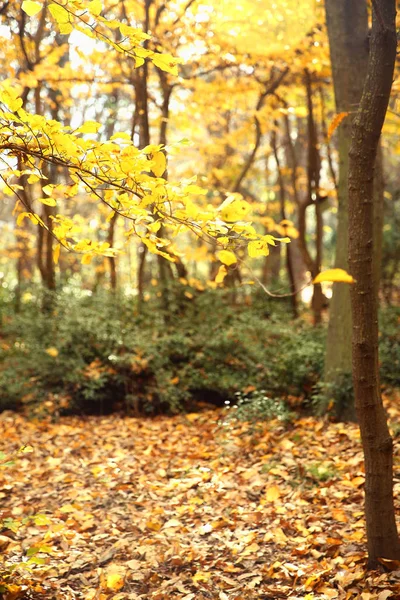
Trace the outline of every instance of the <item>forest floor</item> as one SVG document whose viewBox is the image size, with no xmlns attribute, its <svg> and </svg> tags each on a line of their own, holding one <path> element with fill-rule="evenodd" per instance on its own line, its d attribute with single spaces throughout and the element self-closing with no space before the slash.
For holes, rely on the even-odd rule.
<svg viewBox="0 0 400 600">
<path fill-rule="evenodd" d="M 122 418 L 117 416 L 60 419 L 57 423 L 29 421 L 11 413 L 0 414 L 0 440 L 4 453 L 17 453 L 14 464 L 4 464 L 0 470 L 2 519 L 10 519 L 0 538 L 3 559 L 0 597 L 6 600 L 33 599 L 135 600 L 140 599 L 225 600 L 303 598 L 382 600 L 400 598 L 400 562 L 386 561 L 381 570 L 367 573 L 363 511 L 363 465 L 357 426 L 305 418 L 286 426 L 276 420 L 255 428 L 243 423 L 226 421 L 224 411 L 209 411 L 201 413 L 151 419 Z M 395 445 L 397 508 L 400 508 L 400 447 Z M 389 411 L 392 424 L 399 423 L 400 401 L 391 399 Z"/>
</svg>

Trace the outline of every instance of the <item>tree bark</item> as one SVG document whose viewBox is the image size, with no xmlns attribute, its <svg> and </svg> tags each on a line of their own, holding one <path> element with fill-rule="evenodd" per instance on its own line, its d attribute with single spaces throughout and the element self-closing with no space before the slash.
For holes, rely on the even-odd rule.
<svg viewBox="0 0 400 600">
<path fill-rule="evenodd" d="M 117 288 L 117 279 L 116 258 L 113 256 L 109 256 L 108 260 L 110 271 L 110 280 L 111 289 L 114 293 Z M 115 227 L 118 217 L 118 213 L 114 212 L 109 223 L 108 236 L 107 240 L 111 247 L 115 246 L 114 245 L 115 231 Z"/>
<path fill-rule="evenodd" d="M 146 60 L 143 65 L 134 71 L 136 78 L 133 81 L 135 92 L 135 117 L 137 116 L 139 135 L 139 148 L 143 148 L 150 144 L 150 133 L 148 109 L 148 64 Z M 138 300 L 138 311 L 141 312 L 144 300 L 144 285 L 146 264 L 147 248 L 144 243 L 140 243 L 137 256 L 138 264 L 137 278 Z M 150 7 L 153 0 L 145 0 L 144 6 L 145 12 L 145 16 L 143 26 L 144 32 L 148 33 L 150 26 Z M 147 48 L 149 40 L 145 40 L 144 47 Z M 131 136 L 134 137 L 134 129 Z"/>
<path fill-rule="evenodd" d="M 301 219 L 301 229 L 299 226 L 299 232 L 304 245 L 306 245 L 306 208 L 310 205 L 314 205 L 315 213 L 315 255 L 314 259 L 310 259 L 310 269 L 313 279 L 318 275 L 321 269 L 322 261 L 323 237 L 323 220 L 321 206 L 321 197 L 319 188 L 321 161 L 318 146 L 318 139 L 314 115 L 312 92 L 312 82 L 311 73 L 305 68 L 305 82 L 308 114 L 307 121 L 308 154 L 307 165 L 307 185 L 308 189 L 307 198 L 304 209 L 300 211 Z M 314 325 L 320 324 L 322 319 L 322 311 L 325 299 L 323 294 L 321 284 L 314 285 L 311 307 L 312 306 Z"/>
<path fill-rule="evenodd" d="M 368 16 L 366 0 L 349 1 L 345 0 L 325 0 L 326 18 L 336 106 L 337 113 L 356 111 L 361 97 L 368 61 Z M 335 282 L 329 310 L 329 322 L 325 357 L 324 382 L 336 386 L 341 385 L 344 376 L 351 374 L 351 339 L 349 333 L 351 326 L 350 292 L 349 287 Z M 338 195 L 338 217 L 336 235 L 336 248 L 335 267 L 348 270 L 347 256 L 348 252 L 347 238 L 348 222 L 348 167 L 352 117 L 351 114 L 342 121 L 337 131 L 339 160 Z"/>
<path fill-rule="evenodd" d="M 276 140 L 276 132 L 274 128 L 271 138 L 271 145 L 276 163 L 278 179 L 281 220 L 284 222 L 286 221 L 286 200 L 285 185 L 277 147 Z M 292 249 L 291 244 L 286 245 L 285 260 L 287 273 L 291 292 L 291 302 L 293 317 L 298 318 L 298 312 L 296 288 L 292 256 Z M 275 127 L 278 125 L 275 122 Z"/>
<path fill-rule="evenodd" d="M 395 63 L 397 42 L 395 16 L 396 12 L 395 0 L 372 0 L 372 26 L 370 52 L 367 74 L 359 109 L 353 123 L 349 162 L 348 192 L 349 196 L 349 252 L 348 256 L 349 268 L 356 281 L 351 290 L 353 376 L 356 406 L 359 422 L 365 462 L 365 506 L 369 569 L 376 567 L 379 558 L 400 559 L 400 543 L 396 527 L 393 497 L 393 443 L 388 428 L 380 392 L 378 356 L 378 319 L 374 277 L 374 168 L 380 136 L 389 100 Z"/>
</svg>

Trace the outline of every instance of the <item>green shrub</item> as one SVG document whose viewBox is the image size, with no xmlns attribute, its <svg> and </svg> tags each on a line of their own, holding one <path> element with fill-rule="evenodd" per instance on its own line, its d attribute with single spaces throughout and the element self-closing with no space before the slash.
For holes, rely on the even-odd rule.
<svg viewBox="0 0 400 600">
<path fill-rule="evenodd" d="M 392 307 L 381 311 L 380 318 L 380 326 L 381 332 L 379 344 L 380 374 L 382 383 L 391 387 L 400 387 L 400 307 Z"/>
<path fill-rule="evenodd" d="M 255 390 L 247 394 L 239 392 L 236 393 L 236 403 L 228 408 L 228 419 L 231 418 L 240 421 L 248 422 L 252 423 L 268 421 L 273 419 L 277 419 L 286 422 L 290 422 L 293 416 L 286 405 L 282 400 L 268 397 L 265 390 Z"/>
<path fill-rule="evenodd" d="M 356 419 L 354 403 L 354 391 L 353 386 L 352 373 L 341 373 L 331 382 L 318 382 L 315 387 L 311 398 L 312 412 L 318 416 L 322 416 L 326 414 L 331 414 L 336 420 L 353 421 Z"/>
<path fill-rule="evenodd" d="M 14 408 L 36 413 L 105 413 L 116 410 L 147 413 L 174 412 L 184 409 L 193 410 L 199 401 L 223 406 L 225 402 L 233 403 L 239 394 L 248 389 L 262 390 L 266 397 L 287 399 L 293 395 L 300 403 L 313 398 L 312 409 L 323 415 L 333 396 L 343 405 L 349 394 L 348 380 L 343 381 L 335 391 L 317 387 L 323 373 L 325 329 L 283 319 L 275 304 L 266 299 L 264 308 L 257 294 L 254 303 L 229 305 L 229 290 L 215 290 L 199 293 L 170 315 L 170 322 L 166 325 L 154 299 L 145 306 L 145 311 L 138 316 L 134 299 L 123 295 L 84 292 L 70 288 L 54 297 L 52 314 L 42 312 L 40 294 L 31 293 L 31 300 L 22 305 L 20 314 L 12 314 L 12 303 L 4 303 L 2 309 L 2 338 L 0 342 L 0 409 Z M 397 332 L 399 313 L 383 314 L 381 344 L 382 382 L 396 386 L 399 382 L 400 340 Z"/>
</svg>

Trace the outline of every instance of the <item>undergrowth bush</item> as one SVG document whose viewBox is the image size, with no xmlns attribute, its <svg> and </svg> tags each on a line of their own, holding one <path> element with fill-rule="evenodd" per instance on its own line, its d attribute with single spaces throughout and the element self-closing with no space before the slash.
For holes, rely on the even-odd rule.
<svg viewBox="0 0 400 600">
<path fill-rule="evenodd" d="M 0 409 L 22 409 L 29 413 L 42 414 L 91 413 L 104 414 L 118 409 L 132 413 L 176 412 L 183 409 L 192 410 L 201 402 L 219 405 L 234 401 L 237 393 L 259 390 L 269 398 L 280 398 L 285 401 L 310 399 L 323 371 L 325 327 L 314 328 L 302 321 L 292 322 L 283 318 L 281 305 L 266 298 L 264 306 L 258 298 L 253 304 L 229 305 L 227 301 L 229 292 L 217 290 L 201 293 L 186 303 L 185 311 L 171 312 L 168 324 L 164 322 L 158 306 L 149 302 L 144 312 L 138 316 L 133 298 L 103 293 L 90 294 L 73 290 L 55 296 L 51 315 L 40 311 L 40 298 L 34 298 L 22 305 L 21 313 L 15 314 L 5 302 L 2 307 L 2 337 L 0 341 Z M 399 377 L 399 369 L 394 367 L 400 344 L 394 325 L 398 317 L 392 316 L 386 322 L 381 342 L 382 371 L 385 382 L 395 385 Z M 314 398 L 314 407 L 318 412 L 318 399 Z"/>
<path fill-rule="evenodd" d="M 312 412 L 317 416 L 321 416 L 328 414 L 338 420 L 347 421 L 356 421 L 354 401 L 354 394 L 352 377 L 352 373 L 341 373 L 331 382 L 318 382 L 313 391 L 311 399 Z"/>
<path fill-rule="evenodd" d="M 228 407 L 228 414 L 227 418 L 253 423 L 275 419 L 285 422 L 290 422 L 293 416 L 285 403 L 280 399 L 274 398 L 270 398 L 267 394 L 265 390 L 254 390 L 253 392 L 247 393 L 237 392 L 235 404 Z"/>
<path fill-rule="evenodd" d="M 390 307 L 381 312 L 380 319 L 380 334 L 379 349 L 380 369 L 381 381 L 387 386 L 395 388 L 400 386 L 400 307 Z"/>
</svg>

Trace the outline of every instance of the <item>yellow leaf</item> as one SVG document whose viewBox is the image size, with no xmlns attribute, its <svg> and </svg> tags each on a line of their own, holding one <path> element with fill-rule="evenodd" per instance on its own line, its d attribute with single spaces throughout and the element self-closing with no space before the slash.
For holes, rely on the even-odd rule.
<svg viewBox="0 0 400 600">
<path fill-rule="evenodd" d="M 94 256 L 90 254 L 86 254 L 82 257 L 81 262 L 82 264 L 86 265 L 91 263 L 93 257 Z"/>
<path fill-rule="evenodd" d="M 358 487 L 362 486 L 365 482 L 365 478 L 362 476 L 357 476 L 351 480 L 351 485 L 354 487 Z"/>
<path fill-rule="evenodd" d="M 101 126 L 101 124 L 94 121 L 87 121 L 80 127 L 74 132 L 77 133 L 97 133 Z"/>
<path fill-rule="evenodd" d="M 51 347 L 45 350 L 45 352 L 50 356 L 54 358 L 58 356 L 59 352 L 58 351 L 55 347 Z"/>
<path fill-rule="evenodd" d="M 31 184 L 35 183 L 40 180 L 40 178 L 39 176 L 35 174 L 31 174 L 28 178 L 27 180 L 29 184 Z"/>
<path fill-rule="evenodd" d="M 210 578 L 211 577 L 211 573 L 199 571 L 198 570 L 192 578 L 194 582 L 207 582 Z"/>
<path fill-rule="evenodd" d="M 152 165 L 151 169 L 153 173 L 157 177 L 161 177 L 165 171 L 166 169 L 166 157 L 164 153 L 160 151 L 161 152 L 157 152 L 153 155 L 152 160 L 153 165 Z"/>
<path fill-rule="evenodd" d="M 178 520 L 173 518 L 164 523 L 164 524 L 163 528 L 180 527 L 182 527 L 182 523 Z"/>
<path fill-rule="evenodd" d="M 44 197 L 46 198 L 42 198 L 38 199 L 40 203 L 50 206 L 56 206 L 56 200 L 50 197 Z"/>
<path fill-rule="evenodd" d="M 338 127 L 345 117 L 349 115 L 349 113 L 347 112 L 341 112 L 335 116 L 329 126 L 327 134 L 328 140 L 329 140 L 336 129 Z"/>
<path fill-rule="evenodd" d="M 131 142 L 131 138 L 129 134 L 125 132 L 120 132 L 113 134 L 110 138 L 110 140 L 121 139 L 126 141 Z"/>
<path fill-rule="evenodd" d="M 248 556 L 256 553 L 260 548 L 258 544 L 254 542 L 245 548 L 241 553 L 242 556 Z"/>
<path fill-rule="evenodd" d="M 27 217 L 29 213 L 25 212 L 22 212 L 17 216 L 16 223 L 18 227 L 21 226 L 25 218 L 26 217 Z"/>
<path fill-rule="evenodd" d="M 343 509 L 334 508 L 332 511 L 332 515 L 335 520 L 340 522 L 344 523 L 348 522 L 348 519 Z"/>
<path fill-rule="evenodd" d="M 8 106 L 10 110 L 16 112 L 21 108 L 23 103 L 22 99 L 18 96 L 18 92 L 7 84 L 3 84 L 4 86 L 0 93 L 0 100 Z"/>
<path fill-rule="evenodd" d="M 230 251 L 226 250 L 222 250 L 218 252 L 217 251 L 216 255 L 219 261 L 225 265 L 229 266 L 236 263 L 237 259 L 234 253 Z"/>
<path fill-rule="evenodd" d="M 146 522 L 146 527 L 151 530 L 156 532 L 160 530 L 162 528 L 162 524 L 156 521 L 150 521 L 150 520 Z"/>
<path fill-rule="evenodd" d="M 101 0 L 93 0 L 88 3 L 88 9 L 91 14 L 96 16 L 100 15 L 100 14 L 102 10 L 102 4 Z"/>
<path fill-rule="evenodd" d="M 53 3 L 49 5 L 49 10 L 52 15 L 56 21 L 62 34 L 66 34 L 70 33 L 73 29 L 72 25 L 70 22 L 69 14 L 67 10 L 62 6 Z"/>
<path fill-rule="evenodd" d="M 267 501 L 272 502 L 278 500 L 280 497 L 280 491 L 278 487 L 274 485 L 273 485 L 269 487 L 267 491 L 266 496 Z"/>
<path fill-rule="evenodd" d="M 216 276 L 214 281 L 218 284 L 223 282 L 227 274 L 227 270 L 225 265 L 221 265 Z"/>
<path fill-rule="evenodd" d="M 56 265 L 58 264 L 59 260 L 61 245 L 62 244 L 57 244 L 54 249 L 53 252 L 53 260 Z"/>
<path fill-rule="evenodd" d="M 262 256 L 268 256 L 269 254 L 269 249 L 268 245 L 265 241 L 261 240 L 257 240 L 249 242 L 248 247 L 248 253 L 250 257 L 255 258 Z"/>
<path fill-rule="evenodd" d="M 59 509 L 61 513 L 65 514 L 72 513 L 76 512 L 77 510 L 75 506 L 71 504 L 67 504 L 60 507 L 62 508 Z"/>
<path fill-rule="evenodd" d="M 112 570 L 107 574 L 106 581 L 106 588 L 111 591 L 118 591 L 122 589 L 124 585 L 125 581 L 125 573 L 121 570 Z"/>
<path fill-rule="evenodd" d="M 153 233 L 157 233 L 161 227 L 161 222 L 159 221 L 157 221 L 147 225 L 147 229 L 151 232 Z"/>
<path fill-rule="evenodd" d="M 226 200 L 220 207 L 221 212 L 221 216 L 224 221 L 231 222 L 237 221 L 243 219 L 247 215 L 251 208 L 249 203 L 244 200 L 232 197 Z"/>
<path fill-rule="evenodd" d="M 345 283 L 354 284 L 355 280 L 352 276 L 343 269 L 336 268 L 334 269 L 329 269 L 325 271 L 318 274 L 313 280 L 313 284 L 317 284 L 323 282 L 341 282 Z"/>
<path fill-rule="evenodd" d="M 42 189 L 42 190 L 46 195 L 51 196 L 53 192 L 55 186 L 52 184 L 46 184 Z"/>
<path fill-rule="evenodd" d="M 182 62 L 176 58 L 169 54 L 164 54 L 156 53 L 152 56 L 152 60 L 155 66 L 166 72 L 170 73 L 177 76 L 178 74 L 177 63 Z"/>
<path fill-rule="evenodd" d="M 22 4 L 21 9 L 29 16 L 33 16 L 37 14 L 43 7 L 43 5 L 38 2 L 33 1 L 29 0 L 25 0 Z"/>
</svg>

